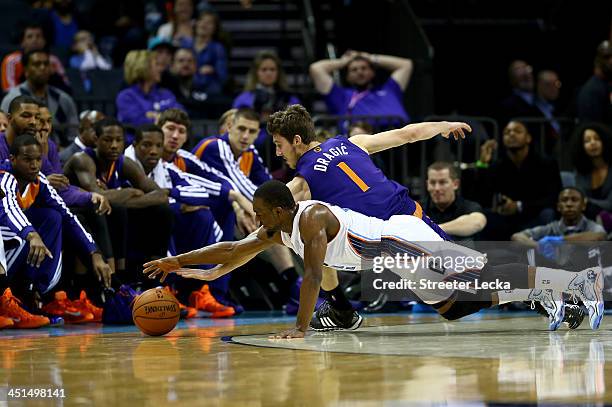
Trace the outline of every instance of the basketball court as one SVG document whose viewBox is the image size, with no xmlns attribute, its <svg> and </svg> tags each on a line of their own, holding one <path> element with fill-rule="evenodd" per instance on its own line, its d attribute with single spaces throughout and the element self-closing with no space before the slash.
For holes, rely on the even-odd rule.
<svg viewBox="0 0 612 407">
<path fill-rule="evenodd" d="M 370 316 L 359 330 L 350 332 L 310 333 L 305 339 L 271 340 L 266 335 L 290 326 L 294 319 L 280 314 L 252 313 L 232 319 L 216 320 L 198 318 L 182 322 L 165 337 L 147 337 L 134 326 L 73 325 L 35 330 L 3 330 L 0 340 L 0 405 L 6 405 L 6 388 L 64 388 L 65 399 L 10 399 L 9 405 L 158 405 L 255 406 L 278 405 L 330 406 L 337 405 L 358 406 L 420 404 L 482 405 L 492 403 L 612 403 L 612 392 L 607 392 L 606 373 L 612 369 L 612 322 L 605 318 L 599 331 L 591 331 L 586 322 L 575 332 L 563 327 L 558 332 L 548 332 L 546 319 L 530 313 L 503 313 L 491 311 L 450 323 L 432 314 L 404 314 Z"/>
</svg>

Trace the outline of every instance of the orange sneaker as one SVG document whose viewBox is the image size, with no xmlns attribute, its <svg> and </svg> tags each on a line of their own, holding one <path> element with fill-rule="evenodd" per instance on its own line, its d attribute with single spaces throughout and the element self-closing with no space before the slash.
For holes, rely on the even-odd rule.
<svg viewBox="0 0 612 407">
<path fill-rule="evenodd" d="M 72 301 L 72 305 L 80 311 L 82 311 L 85 313 L 90 312 L 93 316 L 93 320 L 88 322 L 101 322 L 102 320 L 103 309 L 94 305 L 87 297 L 86 293 L 83 289 L 80 293 L 79 299 Z"/>
<path fill-rule="evenodd" d="M 32 314 L 28 312 L 20 306 L 21 301 L 14 297 L 10 288 L 7 288 L 0 299 L 0 315 L 9 318 L 13 321 L 13 328 L 37 328 L 51 324 L 49 318 L 43 316 Z"/>
<path fill-rule="evenodd" d="M 0 329 L 13 327 L 14 325 L 14 323 L 12 319 L 8 317 L 2 316 L 0 316 Z"/>
<path fill-rule="evenodd" d="M 42 307 L 42 310 L 49 315 L 58 316 L 62 317 L 66 323 L 77 323 L 90 322 L 94 319 L 94 315 L 90 312 L 77 307 L 69 300 L 65 291 L 57 291 L 55 294 L 55 300 Z"/>
<path fill-rule="evenodd" d="M 197 313 L 197 309 L 193 308 L 194 307 L 189 307 L 179 302 L 180 310 L 180 318 L 183 319 L 190 319 L 196 317 Z M 163 289 L 169 292 L 175 296 L 176 298 L 177 296 L 177 291 L 168 286 L 164 286 Z"/>
<path fill-rule="evenodd" d="M 220 304 L 212 295 L 208 285 L 204 285 L 199 291 L 193 291 L 190 296 L 189 299 L 190 306 L 200 310 L 212 313 L 211 318 L 217 318 L 228 317 L 235 314 L 235 310 L 231 307 Z"/>
</svg>

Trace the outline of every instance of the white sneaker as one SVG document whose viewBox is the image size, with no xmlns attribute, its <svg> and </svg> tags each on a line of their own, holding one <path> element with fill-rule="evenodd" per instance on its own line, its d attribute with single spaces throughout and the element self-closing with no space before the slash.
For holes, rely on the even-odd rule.
<svg viewBox="0 0 612 407">
<path fill-rule="evenodd" d="M 568 289 L 572 294 L 576 294 L 582 301 L 587 309 L 589 314 L 589 322 L 592 329 L 594 330 L 598 329 L 602 320 L 604 313 L 603 286 L 603 273 L 601 267 L 593 267 L 577 273 L 575 278 L 568 284 Z"/>
<path fill-rule="evenodd" d="M 553 292 L 553 290 L 547 289 L 532 289 L 528 297 L 528 300 L 537 301 L 541 304 L 548 314 L 550 323 L 549 324 L 549 330 L 554 331 L 558 329 L 559 325 L 563 322 L 565 309 L 562 293 L 558 292 Z"/>
</svg>

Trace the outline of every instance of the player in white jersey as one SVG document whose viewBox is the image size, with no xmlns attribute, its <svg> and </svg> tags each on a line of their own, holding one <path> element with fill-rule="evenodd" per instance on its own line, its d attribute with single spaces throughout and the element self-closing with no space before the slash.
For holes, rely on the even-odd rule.
<svg viewBox="0 0 612 407">
<path fill-rule="evenodd" d="M 416 258 L 434 256 L 441 252 L 453 252 L 457 255 L 472 256 L 483 256 L 483 254 L 450 242 L 445 242 L 424 222 L 416 217 L 400 215 L 384 221 L 317 201 L 296 202 L 286 185 L 278 181 L 269 181 L 258 188 L 254 196 L 253 207 L 263 227 L 239 242 L 223 242 L 184 254 L 146 263 L 144 272 L 152 278 L 161 274 L 162 280 L 172 271 L 184 277 L 211 280 L 223 275 L 247 262 L 257 254 L 274 244 L 282 244 L 291 248 L 304 259 L 305 269 L 300 295 L 300 304 L 295 327 L 272 336 L 276 338 L 303 338 L 311 320 L 319 290 L 324 264 L 335 268 L 359 270 L 369 269 L 377 257 L 399 253 L 407 253 Z M 538 289 L 549 292 L 557 313 L 554 317 L 557 327 L 563 318 L 562 299 L 555 293 L 569 292 L 577 295 L 588 308 L 591 327 L 597 330 L 603 315 L 603 278 L 601 268 L 592 268 L 577 272 L 516 264 L 489 266 L 484 263 L 476 268 L 481 282 L 488 283 L 499 280 L 508 282 L 511 289 Z M 456 277 L 454 270 L 440 271 L 430 267 L 418 267 L 401 277 L 431 281 L 435 287 L 416 293 L 426 301 L 441 303 L 456 294 L 457 290 L 435 286 L 437 282 Z M 220 265 L 210 270 L 187 269 L 183 266 L 203 263 Z M 485 292 L 489 296 L 495 289 Z M 392 270 L 401 274 L 402 270 Z"/>
</svg>

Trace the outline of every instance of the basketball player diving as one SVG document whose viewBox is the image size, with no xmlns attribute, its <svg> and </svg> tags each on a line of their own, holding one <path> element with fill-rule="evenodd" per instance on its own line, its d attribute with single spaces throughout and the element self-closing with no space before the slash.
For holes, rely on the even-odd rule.
<svg viewBox="0 0 612 407">
<path fill-rule="evenodd" d="M 319 201 L 304 201 L 296 203 L 289 188 L 280 181 L 269 181 L 259 187 L 254 196 L 253 207 L 262 226 L 256 231 L 240 241 L 219 243 L 183 254 L 145 263 L 144 273 L 151 278 L 161 276 L 162 281 L 172 272 L 187 278 L 213 280 L 248 262 L 253 256 L 275 244 L 282 244 L 294 250 L 305 262 L 304 276 L 300 294 L 300 304 L 295 327 L 271 336 L 279 339 L 302 338 L 309 327 L 321 283 L 324 265 L 337 269 L 363 270 L 371 268 L 371 259 L 377 256 L 408 253 L 412 256 L 431 256 L 450 247 L 458 254 L 477 255 L 475 251 L 446 241 L 422 219 L 408 215 L 393 216 L 386 221 Z M 563 320 L 564 310 L 561 292 L 571 293 L 581 299 L 589 311 L 589 321 L 592 328 L 597 330 L 603 316 L 603 276 L 600 266 L 577 272 L 518 264 L 509 264 L 492 266 L 484 264 L 477 272 L 480 281 L 494 287 L 494 281 L 506 281 L 512 289 L 543 292 L 542 304 L 548 304 L 552 330 L 556 329 Z M 496 298 L 494 290 L 482 289 L 475 293 L 444 288 L 414 290 L 424 301 L 435 304 L 439 312 L 445 307 L 456 308 L 455 314 L 459 317 L 475 312 L 483 307 L 474 310 L 465 300 L 465 294 L 482 298 Z M 453 270 L 441 273 L 428 267 L 420 267 L 402 274 L 402 278 L 423 279 L 438 283 L 457 276 Z M 196 264 L 218 264 L 215 268 L 209 270 L 189 269 L 184 266 Z"/>
</svg>

